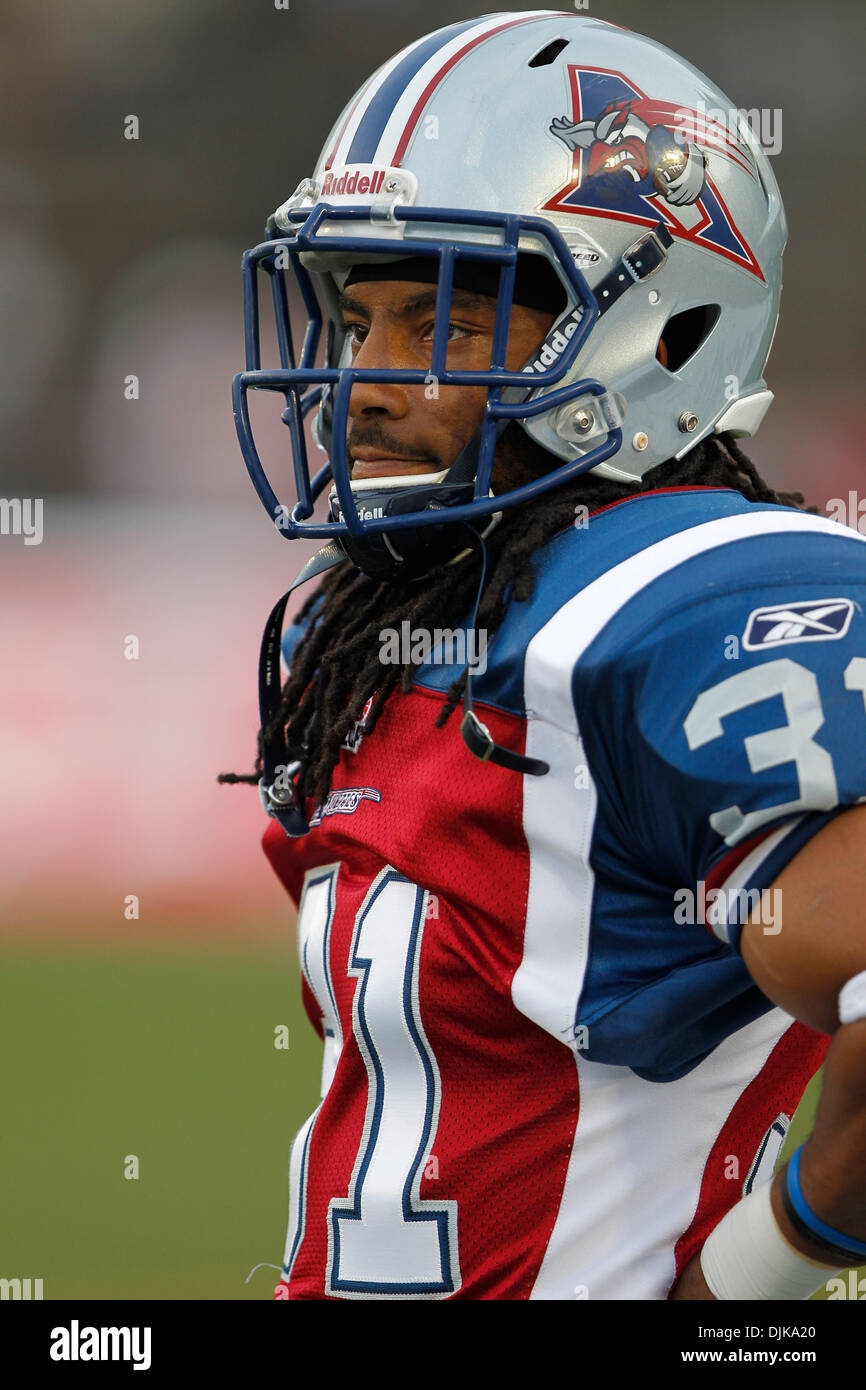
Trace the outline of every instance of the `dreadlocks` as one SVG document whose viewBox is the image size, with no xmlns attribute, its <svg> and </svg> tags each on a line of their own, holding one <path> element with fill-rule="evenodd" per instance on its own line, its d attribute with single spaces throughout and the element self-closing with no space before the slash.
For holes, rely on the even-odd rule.
<svg viewBox="0 0 866 1390">
<path fill-rule="evenodd" d="M 365 737 L 373 731 L 388 697 L 397 685 L 407 694 L 421 661 L 386 665 L 380 661 L 380 630 L 408 620 L 411 628 L 458 627 L 472 607 L 479 581 L 476 551 L 417 584 L 373 580 L 347 561 L 331 570 L 301 608 L 296 621 L 310 617 L 309 627 L 293 653 L 291 672 L 285 684 L 272 728 L 285 727 L 289 760 L 301 762 L 296 785 L 299 796 L 325 801 L 341 746 L 371 697 L 373 701 L 364 726 Z M 510 601 L 525 602 L 534 590 L 533 553 L 555 534 L 573 522 L 578 505 L 593 511 L 618 500 L 662 487 L 695 485 L 728 487 L 740 491 L 746 500 L 804 508 L 802 493 L 775 493 L 728 433 L 703 440 L 681 460 L 669 460 L 649 471 L 639 484 L 624 484 L 589 475 L 539 498 L 528 507 L 506 513 L 487 541 L 488 573 L 477 616 L 477 626 L 491 636 L 500 624 Z M 451 686 L 434 724 L 443 727 L 463 695 L 466 671 Z M 221 774 L 218 781 L 257 783 L 262 772 L 265 729 L 259 731 L 256 769 L 251 775 Z"/>
</svg>

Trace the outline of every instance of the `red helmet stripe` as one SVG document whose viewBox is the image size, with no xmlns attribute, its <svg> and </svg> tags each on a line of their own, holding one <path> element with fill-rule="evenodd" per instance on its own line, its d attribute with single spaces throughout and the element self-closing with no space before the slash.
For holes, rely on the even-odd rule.
<svg viewBox="0 0 866 1390">
<path fill-rule="evenodd" d="M 508 21 L 471 39 L 443 65 L 430 81 L 419 98 L 409 118 L 399 141 L 393 158 L 390 162 L 393 167 L 399 167 L 409 142 L 424 109 L 433 93 L 447 74 L 465 54 L 497 34 L 518 25 L 556 17 L 557 12 L 540 11 L 536 14 L 522 17 Z"/>
</svg>

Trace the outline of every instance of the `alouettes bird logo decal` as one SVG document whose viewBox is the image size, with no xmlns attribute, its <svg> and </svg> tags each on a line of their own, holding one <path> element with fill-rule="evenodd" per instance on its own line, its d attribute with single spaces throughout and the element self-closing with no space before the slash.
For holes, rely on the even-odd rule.
<svg viewBox="0 0 866 1390">
<path fill-rule="evenodd" d="M 708 156 L 738 166 L 748 178 L 758 180 L 753 154 L 740 134 L 699 111 L 647 96 L 636 83 L 621 73 L 569 64 L 567 68 L 573 112 L 552 117 L 547 131 L 571 153 L 569 179 L 540 205 L 540 210 L 616 218 L 652 227 L 661 220 L 672 236 L 724 256 L 763 279 L 757 260 L 732 218 L 710 176 Z"/>
</svg>

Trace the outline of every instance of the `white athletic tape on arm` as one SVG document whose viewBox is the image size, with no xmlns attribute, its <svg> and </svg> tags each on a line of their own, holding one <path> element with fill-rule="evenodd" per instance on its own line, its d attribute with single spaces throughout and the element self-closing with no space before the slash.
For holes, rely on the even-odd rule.
<svg viewBox="0 0 866 1390">
<path fill-rule="evenodd" d="M 768 1182 L 755 1189 L 730 1210 L 714 1229 L 705 1243 L 701 1255 L 701 1267 L 710 1290 L 718 1300 L 804 1300 L 817 1291 L 838 1271 L 809 1259 L 794 1249 L 782 1235 L 771 1208 L 770 1193 L 772 1184 Z"/>
<path fill-rule="evenodd" d="M 839 1017 L 842 1024 L 858 1021 L 866 1017 L 866 969 L 846 982 L 839 995 L 838 1002 Z"/>
</svg>

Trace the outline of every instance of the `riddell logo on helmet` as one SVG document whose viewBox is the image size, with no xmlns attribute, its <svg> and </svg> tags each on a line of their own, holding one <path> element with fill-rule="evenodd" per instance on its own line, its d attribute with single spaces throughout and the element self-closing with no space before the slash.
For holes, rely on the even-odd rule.
<svg viewBox="0 0 866 1390">
<path fill-rule="evenodd" d="M 564 323 L 554 328 L 545 340 L 537 357 L 523 368 L 524 373 L 543 372 L 555 364 L 565 350 L 578 328 L 583 316 L 583 308 L 577 305 Z"/>
<path fill-rule="evenodd" d="M 375 169 L 370 173 L 364 173 L 357 167 L 354 171 L 347 169 L 341 174 L 332 172 L 325 175 L 321 194 L 322 198 L 342 196 L 362 195 L 367 194 L 373 195 L 379 192 L 385 179 L 387 169 Z"/>
</svg>

